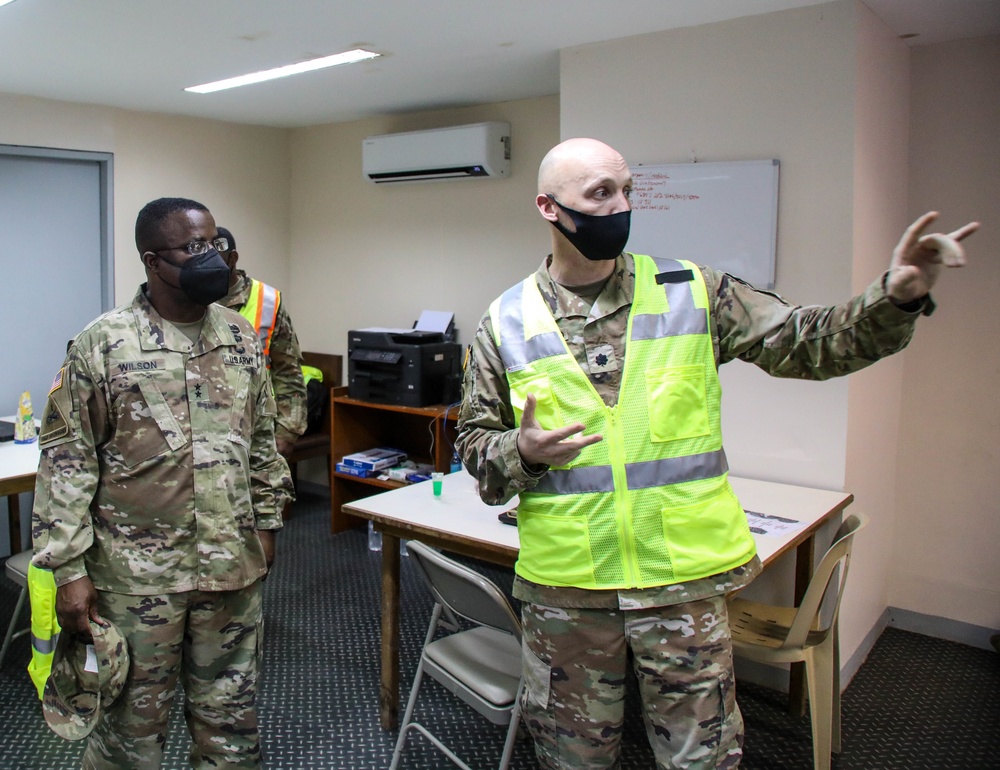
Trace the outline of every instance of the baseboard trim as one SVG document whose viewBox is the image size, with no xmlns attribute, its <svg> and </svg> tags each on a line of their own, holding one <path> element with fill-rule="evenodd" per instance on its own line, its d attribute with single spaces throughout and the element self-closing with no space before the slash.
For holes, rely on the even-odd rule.
<svg viewBox="0 0 1000 770">
<path fill-rule="evenodd" d="M 895 628 L 949 641 L 960 643 L 981 649 L 994 650 L 989 638 L 1000 633 L 1000 629 L 992 629 L 972 624 L 894 607 L 890 607 L 886 610 L 888 617 L 888 625 Z"/>
<path fill-rule="evenodd" d="M 845 663 L 842 659 L 841 668 L 841 692 L 847 687 L 865 661 L 884 630 L 889 624 L 890 609 L 886 608 L 863 639 L 855 651 Z"/>
</svg>

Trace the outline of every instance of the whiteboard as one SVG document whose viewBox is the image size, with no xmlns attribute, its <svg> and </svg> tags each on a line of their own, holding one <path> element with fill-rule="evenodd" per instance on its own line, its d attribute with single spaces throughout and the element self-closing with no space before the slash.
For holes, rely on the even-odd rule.
<svg viewBox="0 0 1000 770">
<path fill-rule="evenodd" d="M 685 259 L 730 273 L 760 288 L 774 288 L 775 273 L 779 162 L 775 159 L 727 162 L 706 162 L 660 165 L 635 165 L 631 167 L 633 179 L 631 229 L 627 251 L 665 258 Z"/>
</svg>

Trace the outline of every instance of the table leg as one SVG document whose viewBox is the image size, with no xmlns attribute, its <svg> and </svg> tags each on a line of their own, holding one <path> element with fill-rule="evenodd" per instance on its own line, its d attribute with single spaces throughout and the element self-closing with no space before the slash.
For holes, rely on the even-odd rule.
<svg viewBox="0 0 1000 770">
<path fill-rule="evenodd" d="M 400 640 L 399 623 L 400 601 L 400 553 L 398 537 L 383 533 L 382 538 L 381 601 L 381 668 L 380 691 L 380 724 L 384 730 L 394 730 L 398 725 L 399 695 L 399 646 Z"/>
<path fill-rule="evenodd" d="M 8 517 L 11 555 L 21 552 L 21 536 L 20 517 L 19 494 L 14 492 L 6 497 L 8 509 Z"/>
<path fill-rule="evenodd" d="M 794 605 L 799 606 L 809 585 L 814 569 L 814 537 L 810 537 L 797 547 L 796 556 L 794 594 Z M 803 663 L 790 663 L 788 703 L 789 714 L 795 717 L 804 717 L 806 704 L 805 667 Z"/>
</svg>

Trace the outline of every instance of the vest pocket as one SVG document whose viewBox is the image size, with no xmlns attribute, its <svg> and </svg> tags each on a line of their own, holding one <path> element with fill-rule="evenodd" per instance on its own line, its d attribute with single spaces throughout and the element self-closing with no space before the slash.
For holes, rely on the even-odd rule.
<svg viewBox="0 0 1000 770">
<path fill-rule="evenodd" d="M 746 521 L 746 517 L 734 493 L 727 485 L 723 490 L 703 503 L 685 507 L 664 509 L 662 515 L 664 536 L 670 556 L 675 577 L 680 581 L 714 574 L 742 564 L 754 554 L 755 544 Z"/>
<path fill-rule="evenodd" d="M 536 400 L 535 417 L 543 429 L 550 430 L 565 426 L 549 377 L 543 375 L 519 382 L 511 388 L 511 401 L 518 425 L 521 421 L 526 398 L 529 393 L 534 395 Z"/>
<path fill-rule="evenodd" d="M 710 423 L 708 414 L 705 369 L 701 366 L 680 366 L 655 369 L 646 372 L 645 378 L 651 442 L 659 443 L 710 435 Z"/>
<path fill-rule="evenodd" d="M 519 560 L 531 575 L 530 579 L 538 582 L 555 585 L 588 586 L 594 583 L 593 559 L 589 546 L 589 533 L 586 517 L 577 515 L 552 515 L 526 511 L 523 501 L 518 511 L 518 526 L 520 541 Z"/>
</svg>

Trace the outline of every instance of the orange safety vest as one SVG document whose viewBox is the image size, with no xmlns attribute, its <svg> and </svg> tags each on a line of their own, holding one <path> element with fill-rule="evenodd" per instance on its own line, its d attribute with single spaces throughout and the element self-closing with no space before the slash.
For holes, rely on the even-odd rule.
<svg viewBox="0 0 1000 770">
<path fill-rule="evenodd" d="M 267 368 L 271 367 L 270 356 L 270 346 L 280 304 L 280 291 L 271 286 L 257 280 L 253 280 L 250 295 L 247 301 L 240 310 L 240 314 L 248 320 L 255 328 L 260 339 Z"/>
</svg>

